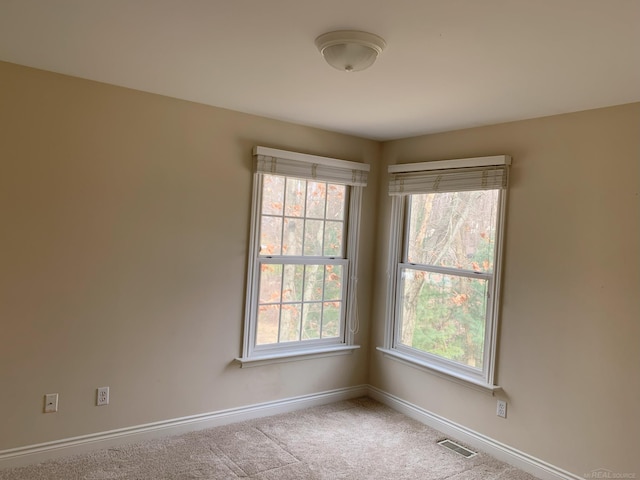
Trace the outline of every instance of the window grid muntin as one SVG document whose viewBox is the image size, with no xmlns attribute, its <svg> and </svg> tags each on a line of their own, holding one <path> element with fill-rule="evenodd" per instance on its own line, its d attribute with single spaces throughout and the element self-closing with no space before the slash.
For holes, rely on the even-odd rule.
<svg viewBox="0 0 640 480">
<path fill-rule="evenodd" d="M 313 258 L 318 257 L 345 258 L 347 242 L 347 235 L 349 195 L 350 188 L 346 185 L 339 184 L 322 181 L 308 180 L 303 178 L 291 177 L 276 175 L 263 175 L 263 177 L 280 177 L 284 179 L 282 214 L 278 215 L 269 213 L 263 213 L 265 209 L 265 197 L 264 193 L 265 185 L 264 178 L 261 187 L 260 209 L 259 218 L 260 218 L 258 235 L 260 248 L 258 254 L 259 257 L 273 256 L 274 254 L 262 252 L 263 218 L 270 218 L 281 219 L 280 226 L 280 244 L 279 251 L 281 256 L 288 256 L 283 254 L 284 246 L 284 231 L 286 219 L 302 220 L 301 248 L 302 256 Z M 301 216 L 286 215 L 287 207 L 287 185 L 290 179 L 296 181 L 301 181 L 304 185 L 304 210 Z M 307 216 L 307 210 L 309 182 L 325 185 L 323 216 L 322 218 L 312 217 Z M 321 251 L 323 255 L 304 255 L 305 249 L 307 222 L 308 220 L 315 221 L 322 221 L 322 232 Z M 340 235 L 341 233 L 340 251 L 340 255 L 324 255 L 325 249 L 326 232 L 327 222 L 333 222 L 341 224 Z M 327 219 L 328 199 L 328 193 L 330 185 L 345 189 L 343 190 L 344 197 L 342 203 L 342 219 Z"/>
<path fill-rule="evenodd" d="M 278 302 L 261 302 L 258 296 L 255 306 L 255 315 L 256 321 L 254 335 L 255 350 L 265 350 L 287 344 L 294 345 L 299 342 L 310 343 L 337 343 L 343 340 L 345 332 L 347 276 L 349 263 L 347 259 L 339 259 L 327 257 L 301 257 L 267 256 L 258 258 L 258 275 L 257 284 L 259 292 L 262 278 L 262 264 L 282 265 L 281 274 L 281 290 Z M 301 301 L 283 301 L 283 277 L 286 265 L 304 265 L 302 284 L 303 291 L 305 287 L 306 269 L 310 266 L 323 266 L 321 287 L 322 295 L 320 300 L 306 300 L 302 291 Z M 276 337 L 277 341 L 270 343 L 258 343 L 259 325 L 259 310 L 261 306 L 279 306 L 277 333 Z M 282 323 L 282 305 L 300 305 L 300 329 L 297 341 L 280 342 Z M 302 335 L 304 328 L 304 317 L 305 305 L 320 304 L 319 331 L 319 338 L 303 339 Z M 323 337 L 324 322 L 323 324 L 325 303 L 339 302 L 340 308 L 338 322 L 338 336 Z M 326 298 L 326 280 L 327 268 L 331 265 L 341 267 L 340 296 L 339 300 Z"/>
<path fill-rule="evenodd" d="M 256 305 L 255 349 L 262 347 L 294 342 L 281 342 L 282 314 L 282 305 L 290 304 L 301 305 L 298 342 L 309 342 L 321 340 L 338 339 L 344 336 L 345 305 L 346 273 L 346 263 L 344 259 L 347 242 L 346 227 L 348 220 L 347 207 L 349 199 L 349 186 L 325 182 L 302 179 L 294 177 L 284 177 L 284 183 L 282 190 L 283 202 L 280 215 L 260 213 L 260 226 L 259 238 L 262 239 L 262 218 L 281 218 L 280 235 L 280 255 L 266 254 L 259 253 L 258 262 L 259 266 L 258 291 L 260 291 L 262 276 L 261 263 L 273 263 L 282 265 L 279 302 L 273 302 L 261 303 L 259 297 Z M 328 264 L 342 265 L 342 273 L 341 277 L 342 291 L 340 301 L 340 309 L 338 331 L 338 336 L 334 337 L 323 338 L 324 321 L 324 309 L 326 301 L 326 268 Z M 321 256 L 304 255 L 305 249 L 307 220 L 316 221 L 322 221 L 322 231 L 321 252 L 325 253 L 326 229 L 328 221 L 341 224 L 341 232 L 340 257 L 345 263 L 335 261 L 336 256 L 319 255 Z M 277 342 L 258 344 L 259 327 L 258 322 L 259 318 L 258 311 L 262 305 L 279 305 Z M 283 302 L 284 275 L 286 264 L 305 264 L 302 283 L 302 298 L 300 302 Z M 301 256 L 293 256 L 283 255 L 285 241 L 284 237 L 285 219 L 301 220 L 303 227 L 301 241 Z M 323 264 L 322 293 L 321 300 L 308 300 L 304 298 L 305 281 L 307 277 L 307 266 Z M 286 215 L 287 209 L 287 186 L 290 181 L 300 181 L 303 186 L 304 206 L 300 216 Z M 307 339 L 302 339 L 305 322 L 305 305 L 320 304 L 319 328 L 318 333 L 319 338 Z M 309 193 L 309 182 L 324 186 L 323 207 L 323 218 L 308 217 L 309 203 L 311 199 Z M 341 208 L 341 220 L 327 219 L 329 189 L 332 185 L 343 189 L 343 198 Z M 260 212 L 265 211 L 264 181 L 262 185 Z M 323 263 L 322 259 L 330 259 L 331 263 Z"/>
</svg>

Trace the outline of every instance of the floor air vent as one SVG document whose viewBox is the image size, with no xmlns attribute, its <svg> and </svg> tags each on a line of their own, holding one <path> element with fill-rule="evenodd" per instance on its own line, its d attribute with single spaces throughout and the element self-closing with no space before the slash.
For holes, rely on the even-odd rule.
<svg viewBox="0 0 640 480">
<path fill-rule="evenodd" d="M 448 439 L 440 441 L 436 443 L 448 449 L 465 457 L 466 458 L 470 458 L 478 454 Z"/>
</svg>

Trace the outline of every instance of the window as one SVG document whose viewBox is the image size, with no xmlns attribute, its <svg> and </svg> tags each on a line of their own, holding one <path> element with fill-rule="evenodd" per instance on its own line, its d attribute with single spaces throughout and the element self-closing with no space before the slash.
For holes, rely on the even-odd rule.
<svg viewBox="0 0 640 480">
<path fill-rule="evenodd" d="M 392 227 L 389 294 L 387 315 L 388 321 L 386 344 L 382 350 L 389 354 L 439 372 L 490 388 L 493 382 L 500 283 L 501 257 L 509 157 L 501 156 L 391 166 L 389 192 L 392 197 Z"/>
<path fill-rule="evenodd" d="M 356 286 L 357 246 L 361 193 L 365 184 L 369 165 L 259 147 L 254 150 L 256 163 L 252 211 L 252 242 L 250 249 L 243 358 L 237 359 L 243 364 L 302 355 L 347 352 L 353 350 L 353 335 L 357 329 Z"/>
</svg>

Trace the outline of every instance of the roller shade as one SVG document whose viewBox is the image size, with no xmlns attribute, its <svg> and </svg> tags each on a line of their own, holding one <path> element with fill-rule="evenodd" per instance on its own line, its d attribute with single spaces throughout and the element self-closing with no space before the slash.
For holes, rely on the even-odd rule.
<svg viewBox="0 0 640 480">
<path fill-rule="evenodd" d="M 331 183 L 365 187 L 367 184 L 369 165 L 330 158 L 271 149 L 264 147 L 255 147 L 254 152 L 256 173 L 289 176 Z"/>
</svg>

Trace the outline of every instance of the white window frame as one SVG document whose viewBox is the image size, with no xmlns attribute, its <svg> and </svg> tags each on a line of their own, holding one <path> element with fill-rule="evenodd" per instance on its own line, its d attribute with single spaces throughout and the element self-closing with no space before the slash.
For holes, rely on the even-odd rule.
<svg viewBox="0 0 640 480">
<path fill-rule="evenodd" d="M 450 379 L 493 393 L 501 388 L 495 384 L 496 349 L 499 314 L 507 194 L 508 190 L 508 174 L 511 156 L 496 156 L 393 165 L 389 167 L 390 178 L 389 191 L 392 196 L 391 221 L 385 337 L 383 347 L 378 347 L 386 356 Z M 434 354 L 423 352 L 401 344 L 399 340 L 401 331 L 400 318 L 402 306 L 399 300 L 402 270 L 407 268 L 445 273 L 452 273 L 454 269 L 408 264 L 403 261 L 408 242 L 407 201 L 409 195 L 439 191 L 432 185 L 425 187 L 439 172 L 454 174 L 451 185 L 464 185 L 459 189 L 452 186 L 448 191 L 463 191 L 467 180 L 464 172 L 483 171 L 488 180 L 488 188 L 498 188 L 499 192 L 495 245 L 494 272 L 489 274 L 455 270 L 456 275 L 488 279 L 488 299 L 485 320 L 484 356 L 482 369 L 475 369 Z"/>
<path fill-rule="evenodd" d="M 245 308 L 244 333 L 242 357 L 234 359 L 243 367 L 247 367 L 307 358 L 350 353 L 360 347 L 354 344 L 354 337 L 359 328 L 356 295 L 360 214 L 363 190 L 370 167 L 366 164 L 257 146 L 253 151 L 255 163 L 252 200 L 251 226 L 247 278 L 247 292 Z M 345 206 L 345 223 L 346 243 L 343 247 L 344 255 L 339 257 L 286 256 L 286 264 L 330 264 L 341 265 L 343 269 L 343 311 L 339 337 L 333 338 L 288 342 L 280 344 L 256 345 L 260 265 L 272 263 L 282 264 L 283 256 L 260 256 L 260 233 L 263 178 L 267 174 L 346 185 L 348 192 L 348 202 Z"/>
</svg>

